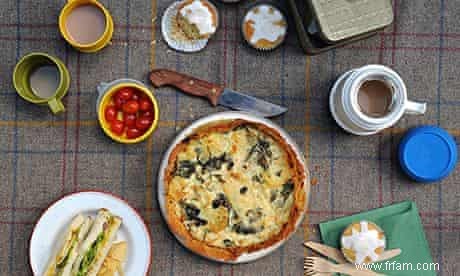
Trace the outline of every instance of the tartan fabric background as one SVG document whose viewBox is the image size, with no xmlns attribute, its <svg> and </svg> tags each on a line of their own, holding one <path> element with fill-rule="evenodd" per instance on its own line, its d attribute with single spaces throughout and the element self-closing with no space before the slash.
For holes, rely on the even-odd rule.
<svg viewBox="0 0 460 276">
<path fill-rule="evenodd" d="M 64 0 L 14 0 L 0 2 L 0 189 L 0 275 L 31 275 L 28 265 L 28 243 L 34 223 L 49 204 L 66 193 L 87 189 L 105 190 L 120 195 L 141 211 L 150 228 L 153 240 L 153 262 L 151 275 L 302 275 L 302 256 L 310 253 L 300 245 L 304 239 L 319 239 L 317 226 L 318 222 L 408 199 L 415 200 L 419 207 L 434 261 L 441 263 L 440 275 L 455 275 L 460 273 L 460 210 L 460 167 L 441 183 L 430 185 L 413 184 L 400 171 L 395 155 L 399 139 L 408 128 L 421 124 L 438 125 L 445 128 L 458 139 L 460 135 L 460 102 L 458 70 L 460 66 L 460 7 L 455 0 L 394 0 L 395 23 L 378 36 L 311 58 L 305 56 L 299 47 L 293 24 L 286 44 L 271 53 L 261 53 L 246 47 L 240 34 L 240 21 L 244 12 L 254 1 L 243 1 L 238 6 L 216 3 L 220 10 L 220 29 L 204 51 L 196 54 L 180 54 L 170 50 L 162 40 L 159 30 L 161 15 L 172 0 L 102 0 L 113 16 L 116 26 L 112 45 L 98 54 L 80 54 L 67 45 L 58 33 L 57 19 Z M 137 145 L 125 146 L 113 142 L 103 134 L 96 121 L 95 103 L 97 83 L 123 77 L 130 77 L 147 82 L 146 74 L 153 67 L 164 67 L 186 72 L 289 107 L 289 112 L 276 120 L 294 137 L 306 154 L 311 173 L 317 184 L 312 186 L 310 208 L 304 225 L 286 245 L 269 256 L 253 263 L 234 266 L 216 264 L 195 256 L 180 246 L 170 234 L 161 218 L 156 201 L 156 175 L 163 151 L 178 131 L 194 119 L 223 109 L 212 109 L 207 102 L 182 95 L 169 88 L 155 90 L 161 107 L 161 121 L 158 129 L 148 141 Z M 357 137 L 346 134 L 333 122 L 328 110 L 328 95 L 331 84 L 344 71 L 370 63 L 381 63 L 390 66 L 400 73 L 407 83 L 410 99 L 429 102 L 426 116 L 405 116 L 395 127 L 370 137 Z M 11 82 L 12 69 L 20 57 L 32 51 L 43 51 L 61 58 L 68 66 L 72 79 L 71 88 L 64 101 L 68 111 L 55 117 L 45 108 L 32 105 L 17 97 Z"/>
</svg>

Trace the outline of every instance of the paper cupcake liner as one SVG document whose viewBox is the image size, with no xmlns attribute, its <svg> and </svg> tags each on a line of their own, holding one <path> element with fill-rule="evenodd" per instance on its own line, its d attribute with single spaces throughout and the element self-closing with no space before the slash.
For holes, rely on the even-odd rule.
<svg viewBox="0 0 460 276">
<path fill-rule="evenodd" d="M 258 47 L 254 44 L 247 40 L 245 36 L 244 35 L 244 39 L 249 46 L 258 51 L 265 52 L 269 52 L 274 50 L 281 46 L 284 42 L 286 38 L 286 34 L 285 36 L 283 36 L 281 41 L 273 47 L 269 48 L 262 47 Z"/>
<path fill-rule="evenodd" d="M 178 8 L 182 1 L 177 1 L 170 5 L 166 10 L 163 15 L 161 25 L 161 29 L 163 37 L 168 46 L 173 49 L 182 52 L 190 53 L 193 52 L 197 52 L 203 49 L 207 46 L 209 39 L 191 40 L 184 35 L 177 24 L 177 19 Z"/>
</svg>

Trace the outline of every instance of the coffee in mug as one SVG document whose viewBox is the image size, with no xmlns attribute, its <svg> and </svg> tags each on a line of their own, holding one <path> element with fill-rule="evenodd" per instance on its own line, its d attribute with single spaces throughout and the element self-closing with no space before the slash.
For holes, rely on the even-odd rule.
<svg viewBox="0 0 460 276">
<path fill-rule="evenodd" d="M 333 116 L 337 123 L 346 131 L 358 135 L 369 135 L 374 134 L 393 125 L 402 117 L 404 113 L 413 114 L 424 114 L 426 110 L 426 104 L 414 102 L 407 99 L 407 89 L 405 84 L 401 77 L 396 72 L 389 68 L 381 65 L 369 65 L 346 72 L 340 76 L 332 88 L 330 96 L 330 109 Z"/>
<path fill-rule="evenodd" d="M 86 45 L 94 43 L 102 37 L 106 28 L 106 18 L 103 12 L 99 7 L 95 5 L 86 4 L 84 5 L 78 6 L 71 11 L 68 15 L 66 19 L 66 24 L 65 24 L 67 32 L 73 41 L 79 44 Z"/>
<path fill-rule="evenodd" d="M 114 25 L 113 20 L 108 10 L 97 0 L 69 0 L 60 12 L 59 21 L 59 29 L 61 34 L 66 41 L 76 49 L 85 53 L 92 53 L 97 52 L 110 44 L 114 29 Z"/>
<path fill-rule="evenodd" d="M 31 88 L 33 94 L 40 98 L 45 99 L 51 98 L 56 92 L 59 86 L 60 82 L 60 73 L 58 68 L 54 65 L 42 65 L 34 68 L 30 74 L 29 79 L 29 84 Z"/>
<path fill-rule="evenodd" d="M 366 80 L 360 87 L 358 91 L 358 104 L 361 111 L 368 116 L 376 118 L 384 117 L 390 110 L 393 99 L 393 89 L 383 81 L 379 80 Z"/>
</svg>

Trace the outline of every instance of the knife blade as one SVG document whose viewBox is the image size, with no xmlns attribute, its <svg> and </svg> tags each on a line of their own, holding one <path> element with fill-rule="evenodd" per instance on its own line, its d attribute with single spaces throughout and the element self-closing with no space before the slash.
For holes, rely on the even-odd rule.
<svg viewBox="0 0 460 276">
<path fill-rule="evenodd" d="M 154 69 L 151 72 L 149 77 L 153 85 L 158 88 L 166 85 L 175 87 L 185 93 L 196 96 L 207 98 L 211 103 L 214 106 L 220 105 L 234 109 L 247 112 L 264 117 L 272 117 L 280 115 L 286 112 L 287 108 L 232 90 L 219 85 L 195 78 L 191 76 L 166 69 Z"/>
</svg>

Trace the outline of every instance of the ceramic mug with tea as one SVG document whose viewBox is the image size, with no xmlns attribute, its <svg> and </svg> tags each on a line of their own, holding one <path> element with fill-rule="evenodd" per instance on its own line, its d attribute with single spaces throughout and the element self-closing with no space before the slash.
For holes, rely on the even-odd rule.
<svg viewBox="0 0 460 276">
<path fill-rule="evenodd" d="M 62 10 L 59 17 L 59 30 L 64 39 L 76 49 L 82 52 L 89 53 L 97 52 L 109 44 L 113 34 L 114 26 L 113 20 L 109 12 L 101 3 L 96 0 L 69 0 Z"/>
<path fill-rule="evenodd" d="M 398 73 L 387 67 L 380 65 L 369 65 L 349 71 L 340 76 L 332 88 L 329 101 L 331 113 L 338 124 L 346 131 L 356 135 L 370 135 L 392 126 L 405 114 L 412 114 L 421 115 L 426 112 L 426 104 L 415 102 L 408 100 L 406 85 Z"/>
<path fill-rule="evenodd" d="M 15 68 L 13 74 L 13 84 L 18 94 L 25 100 L 35 104 L 44 105 L 48 105 L 53 113 L 56 114 L 66 110 L 61 100 L 66 94 L 70 85 L 70 75 L 68 70 L 61 60 L 45 53 L 31 53 L 21 58 Z"/>
</svg>

